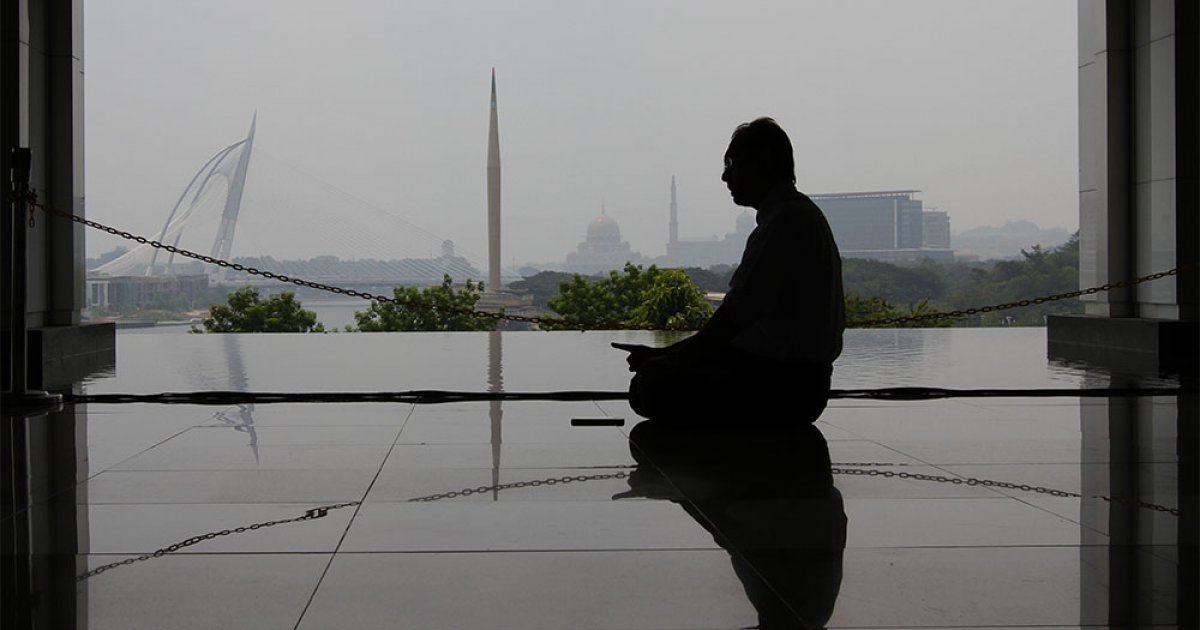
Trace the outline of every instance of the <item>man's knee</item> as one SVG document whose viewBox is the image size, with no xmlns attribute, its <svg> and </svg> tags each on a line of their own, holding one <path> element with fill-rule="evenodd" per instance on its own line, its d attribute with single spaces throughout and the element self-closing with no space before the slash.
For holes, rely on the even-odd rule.
<svg viewBox="0 0 1200 630">
<path fill-rule="evenodd" d="M 657 373 L 641 371 L 636 373 L 631 380 L 629 390 L 629 401 L 631 409 L 640 416 L 647 417 L 658 414 L 662 407 L 661 400 L 662 396 L 661 379 Z"/>
</svg>

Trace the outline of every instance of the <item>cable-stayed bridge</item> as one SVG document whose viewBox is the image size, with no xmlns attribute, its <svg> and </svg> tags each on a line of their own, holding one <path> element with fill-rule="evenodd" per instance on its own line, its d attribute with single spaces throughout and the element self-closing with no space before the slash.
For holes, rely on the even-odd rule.
<svg viewBox="0 0 1200 630">
<path fill-rule="evenodd" d="M 458 253 L 452 241 L 429 232 L 397 215 L 299 170 L 255 146 L 256 116 L 246 137 L 223 148 L 202 165 L 185 187 L 157 233 L 146 235 L 165 244 L 282 274 L 351 287 L 429 286 L 440 283 L 446 274 L 456 282 L 482 279 L 477 257 Z M 147 245 L 142 245 L 91 271 L 91 277 L 156 277 L 206 274 L 212 283 L 245 286 L 267 285 L 267 281 L 179 257 Z"/>
</svg>

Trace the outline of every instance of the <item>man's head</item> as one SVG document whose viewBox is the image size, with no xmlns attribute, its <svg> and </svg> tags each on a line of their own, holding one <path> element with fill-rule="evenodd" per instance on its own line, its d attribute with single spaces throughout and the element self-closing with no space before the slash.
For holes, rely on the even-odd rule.
<svg viewBox="0 0 1200 630">
<path fill-rule="evenodd" d="M 735 129 L 725 156 L 725 166 L 721 180 L 726 182 L 736 204 L 743 206 L 756 206 L 770 190 L 784 184 L 795 184 L 793 149 L 788 136 L 772 118 L 762 117 L 748 123 L 743 123 Z"/>
</svg>

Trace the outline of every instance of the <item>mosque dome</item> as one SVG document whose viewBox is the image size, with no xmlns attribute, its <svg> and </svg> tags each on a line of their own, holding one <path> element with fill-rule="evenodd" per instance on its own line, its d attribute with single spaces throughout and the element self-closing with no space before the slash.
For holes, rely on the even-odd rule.
<svg viewBox="0 0 1200 630">
<path fill-rule="evenodd" d="M 596 243 L 618 243 L 621 241 L 619 228 L 616 222 L 610 218 L 603 212 L 588 225 L 586 241 Z"/>
</svg>

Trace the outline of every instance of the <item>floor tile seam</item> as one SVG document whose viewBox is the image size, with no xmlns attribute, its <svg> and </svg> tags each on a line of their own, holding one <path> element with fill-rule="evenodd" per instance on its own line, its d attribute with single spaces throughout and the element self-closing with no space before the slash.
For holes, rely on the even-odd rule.
<svg viewBox="0 0 1200 630">
<path fill-rule="evenodd" d="M 842 426 L 835 421 L 820 419 L 819 418 L 816 424 L 824 424 L 857 437 L 858 440 L 867 441 L 873 441 L 869 438 L 861 435 L 855 431 Z M 854 440 L 839 440 L 842 441 L 856 441 Z M 827 437 L 827 441 L 831 441 Z M 820 428 L 818 425 L 818 431 Z"/>
<path fill-rule="evenodd" d="M 195 428 L 200 425 L 190 425 L 162 440 L 128 457 L 119 461 L 108 467 L 89 475 L 83 480 L 75 485 L 83 485 L 100 475 L 130 460 L 146 453 L 187 432 Z"/>
<path fill-rule="evenodd" d="M 294 468 L 163 468 L 133 468 L 111 469 L 104 471 L 107 473 L 111 472 L 124 473 L 217 473 L 221 472 L 240 473 L 265 472 L 288 472 L 292 473 L 301 471 L 324 472 L 359 472 L 376 470 L 376 466 L 365 466 L 350 468 L 343 467 L 329 468 L 298 467 Z"/>
<path fill-rule="evenodd" d="M 1025 544 L 1009 544 L 987 545 L 981 544 L 971 545 L 967 544 L 959 545 L 903 545 L 887 546 L 871 545 L 857 546 L 848 543 L 844 550 L 849 551 L 878 551 L 901 550 L 954 550 L 1017 549 L 1058 549 L 1107 548 L 1113 546 L 1106 544 L 1067 544 L 1061 543 Z"/>
<path fill-rule="evenodd" d="M 178 551 L 153 558 L 196 556 L 277 556 L 281 555 L 294 556 L 307 556 L 322 555 L 329 556 L 333 555 L 333 551 L 306 550 L 285 550 L 283 551 Z M 121 552 L 95 552 L 68 554 L 59 554 L 89 557 L 138 557 L 144 554 L 153 553 L 154 549 L 147 551 Z"/>
<path fill-rule="evenodd" d="M 319 429 L 336 428 L 365 428 L 369 429 L 388 428 L 394 428 L 400 422 L 393 422 L 385 424 L 368 424 L 324 423 L 319 424 L 309 423 L 288 424 L 269 421 L 265 424 L 259 420 L 255 420 L 252 426 L 258 429 L 284 429 L 307 428 Z M 235 429 L 249 425 L 233 425 L 221 423 L 195 425 L 195 428 L 208 429 Z"/>
<path fill-rule="evenodd" d="M 1003 628 L 1016 630 L 1023 629 L 1064 628 L 1083 630 L 1109 630 L 1115 626 L 1107 624 L 1098 625 L 1094 624 L 1085 625 L 1077 623 L 1033 623 L 1015 624 L 993 623 L 972 624 L 968 622 L 942 625 L 934 623 L 924 623 L 908 626 L 886 625 L 835 625 L 827 626 L 828 630 L 897 630 L 901 629 L 910 630 L 965 630 L 982 628 L 991 629 Z M 1178 627 L 1178 624 L 1140 624 L 1136 627 L 1156 628 L 1161 627 Z"/>
<path fill-rule="evenodd" d="M 875 439 L 868 438 L 868 440 L 881 447 L 887 450 L 917 462 L 922 465 L 931 466 L 936 468 L 939 467 L 935 464 L 924 460 L 919 457 L 904 452 L 888 444 Z"/>
<path fill-rule="evenodd" d="M 336 555 L 355 554 L 455 554 L 476 553 L 480 554 L 511 553 L 529 554 L 542 553 L 637 553 L 662 552 L 729 552 L 718 546 L 711 547 L 676 547 L 548 548 L 480 549 L 356 549 L 337 551 Z M 334 555 L 335 551 L 326 549 L 310 550 L 285 550 L 271 551 L 243 551 L 233 550 L 181 551 L 168 554 L 175 557 L 190 556 L 222 555 L 233 556 L 278 555 Z M 154 553 L 154 549 L 134 551 L 112 551 L 73 555 L 110 556 L 137 556 Z"/>
<path fill-rule="evenodd" d="M 287 507 L 300 507 L 309 508 L 314 507 L 312 501 L 269 501 L 265 502 L 255 501 L 245 501 L 241 502 L 231 501 L 223 502 L 156 502 L 152 503 L 140 502 L 114 502 L 77 504 L 77 506 L 87 505 L 122 506 L 151 506 L 194 505 L 223 506 L 238 506 Z"/>
<path fill-rule="evenodd" d="M 613 440 L 603 439 L 581 440 L 566 440 L 555 442 L 525 442 L 506 439 L 499 444 L 506 446 L 591 446 L 609 444 L 615 445 L 623 442 L 625 438 L 622 435 L 622 439 Z M 421 442 L 397 442 L 396 446 L 491 446 L 492 442 L 480 441 L 436 442 L 427 441 Z"/>
<path fill-rule="evenodd" d="M 76 505 L 102 506 L 117 505 L 132 506 L 136 505 L 153 506 L 188 505 L 221 505 L 230 506 L 253 505 L 283 505 L 284 503 L 273 502 L 265 503 L 253 500 L 235 501 L 223 500 L 219 501 L 196 501 L 188 502 L 172 501 L 150 502 L 90 502 Z M 347 496 L 336 498 L 330 497 L 308 501 L 299 501 L 287 502 L 295 505 L 313 507 L 315 503 L 320 505 L 341 502 L 349 500 L 357 500 Z"/>
<path fill-rule="evenodd" d="M 612 470 L 633 470 L 637 465 L 627 464 L 609 464 L 611 465 L 589 466 L 568 465 L 562 466 L 550 466 L 542 467 L 534 466 L 500 467 L 501 471 L 517 470 L 542 471 L 576 471 L 593 470 L 597 471 Z M 493 471 L 493 466 L 460 466 L 438 467 L 394 466 L 390 467 L 384 466 L 390 471 L 437 471 L 441 470 L 466 471 Z"/>
<path fill-rule="evenodd" d="M 595 439 L 579 440 L 533 441 L 513 441 L 506 438 L 500 443 L 505 445 L 540 446 L 552 447 L 566 444 L 593 445 L 599 442 L 606 442 L 619 443 L 623 441 L 619 439 L 607 439 L 599 440 Z M 470 441 L 436 442 L 432 441 L 410 442 L 397 441 L 395 444 L 399 446 L 418 446 L 422 445 L 433 446 L 492 446 L 492 441 Z M 617 429 L 617 427 L 588 427 L 581 430 L 598 428 L 605 429 Z"/>
<path fill-rule="evenodd" d="M 69 487 L 65 487 L 47 496 L 42 500 L 33 502 L 14 510 L 12 514 L 2 520 L 9 520 L 26 513 L 32 508 L 50 504 L 56 499 L 65 494 L 78 491 L 82 488 L 86 492 L 87 485 L 98 476 L 112 470 L 112 466 L 93 473 Z M 142 454 L 196 427 L 191 425 L 168 437 L 118 462 L 114 466 L 118 465 Z"/>
<path fill-rule="evenodd" d="M 1014 499 L 1029 506 L 1061 519 L 1065 520 L 1076 525 L 1080 528 L 1101 536 L 1105 538 L 1111 538 L 1110 534 L 1104 532 L 1094 527 L 1088 525 L 1075 518 L 1069 517 L 1059 513 L 1050 510 L 1044 507 L 1028 501 L 1029 497 L 1011 497 Z"/>
<path fill-rule="evenodd" d="M 377 441 L 373 442 L 366 441 L 352 442 L 309 442 L 259 442 L 253 445 L 257 447 L 268 447 L 272 448 L 289 447 L 351 447 L 380 446 L 382 443 Z M 251 445 L 247 444 L 208 444 L 206 445 L 197 445 L 196 450 L 213 450 L 226 449 L 231 447 L 247 447 Z M 379 427 L 384 428 L 395 429 L 392 427 Z"/>
<path fill-rule="evenodd" d="M 1086 465 L 1107 465 L 1122 462 L 1113 462 L 1091 461 L 1086 462 L 1074 461 L 1033 461 L 1023 462 L 1007 461 L 1003 462 L 995 461 L 972 461 L 942 461 L 938 463 L 930 463 L 926 465 L 937 467 L 958 466 L 1044 466 L 1057 465 L 1064 466 L 1069 465 L 1073 466 Z M 1165 465 L 1178 464 L 1173 461 L 1139 461 L 1136 465 Z M 1133 465 L 1131 462 L 1125 465 Z"/>
<path fill-rule="evenodd" d="M 331 568 L 333 561 L 343 545 L 350 529 L 353 525 L 358 514 L 382 472 L 406 426 L 416 411 L 417 405 L 413 402 L 409 407 L 408 411 L 383 459 L 371 480 L 359 497 L 355 506 L 326 564 L 317 580 L 294 625 L 292 630 L 298 630 L 304 619 Z"/>
<path fill-rule="evenodd" d="M 337 556 L 374 555 L 452 555 L 483 554 L 495 555 L 514 554 L 528 555 L 533 554 L 576 554 L 580 553 L 603 554 L 634 553 L 640 554 L 651 553 L 710 553 L 728 556 L 730 552 L 718 546 L 708 547 L 623 548 L 572 548 L 550 549 L 527 548 L 507 549 L 428 549 L 392 550 L 344 550 L 337 552 Z"/>
<path fill-rule="evenodd" d="M 336 555 L 453 555 L 476 554 L 547 554 L 580 553 L 608 554 L 619 553 L 716 553 L 729 555 L 729 550 L 718 546 L 708 547 L 632 547 L 610 548 L 550 548 L 480 549 L 418 549 L 396 550 L 358 549 L 337 551 Z M 1077 545 L 1049 544 L 1037 545 L 1023 544 L 1019 545 L 921 545 L 899 546 L 848 546 L 843 549 L 847 552 L 937 549 L 942 550 L 1019 549 L 1060 549 L 1109 548 L 1115 546 L 1107 544 L 1081 544 Z M 318 555 L 334 555 L 333 551 L 321 550 L 236 551 L 179 551 L 168 555 L 177 557 L 188 556 L 262 556 L 285 555 L 309 556 Z M 105 557 L 138 556 L 145 552 L 134 551 L 130 552 L 97 552 L 58 554 L 34 554 L 39 555 L 65 555 L 89 557 Z M 751 551 L 779 551 L 820 548 L 776 546 L 778 547 L 746 548 Z M 1118 545 L 1123 548 L 1129 547 L 1143 549 L 1174 547 L 1178 545 Z"/>
<path fill-rule="evenodd" d="M 612 496 L 595 498 L 577 497 L 554 499 L 504 499 L 500 501 L 495 501 L 490 498 L 466 499 L 457 498 L 434 501 L 415 501 L 411 499 L 377 499 L 369 498 L 362 503 L 367 504 L 388 506 L 405 504 L 420 505 L 427 505 L 434 503 L 445 505 L 471 505 L 500 504 L 504 503 L 511 504 L 548 504 L 552 505 L 578 503 L 585 504 L 610 504 L 614 503 Z M 628 500 L 621 501 L 627 504 L 633 502 Z"/>
</svg>

